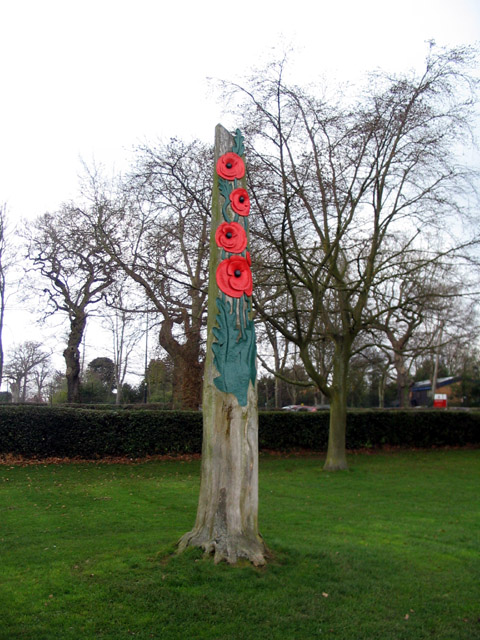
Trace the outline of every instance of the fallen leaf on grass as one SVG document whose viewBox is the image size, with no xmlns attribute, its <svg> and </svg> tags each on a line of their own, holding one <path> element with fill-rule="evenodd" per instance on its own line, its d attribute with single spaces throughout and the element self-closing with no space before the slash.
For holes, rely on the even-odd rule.
<svg viewBox="0 0 480 640">
<path fill-rule="evenodd" d="M 325 598 L 329 597 L 329 594 L 324 592 L 322 592 L 322 596 Z"/>
</svg>

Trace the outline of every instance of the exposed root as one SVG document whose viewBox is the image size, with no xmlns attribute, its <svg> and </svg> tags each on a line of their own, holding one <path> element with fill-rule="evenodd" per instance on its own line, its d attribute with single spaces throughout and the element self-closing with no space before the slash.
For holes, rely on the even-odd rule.
<svg viewBox="0 0 480 640">
<path fill-rule="evenodd" d="M 188 547 L 194 547 L 201 548 L 206 555 L 212 555 L 214 559 L 214 563 L 226 562 L 231 565 L 237 564 L 239 560 L 246 559 L 257 567 L 265 565 L 270 555 L 266 546 L 260 536 L 248 536 L 236 534 L 224 536 L 220 539 L 213 539 L 201 533 L 194 530 L 185 534 L 179 541 L 177 545 L 177 552 L 180 553 Z"/>
</svg>

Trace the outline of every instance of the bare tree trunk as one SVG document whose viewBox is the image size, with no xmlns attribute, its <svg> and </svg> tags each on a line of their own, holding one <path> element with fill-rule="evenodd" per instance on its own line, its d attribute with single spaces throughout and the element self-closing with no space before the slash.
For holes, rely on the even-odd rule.
<svg viewBox="0 0 480 640">
<path fill-rule="evenodd" d="M 382 373 L 380 376 L 378 386 L 378 396 L 379 408 L 384 408 L 385 400 L 386 375 Z"/>
<path fill-rule="evenodd" d="M 182 408 L 187 408 L 193 410 L 198 410 L 202 402 L 202 379 L 203 369 L 202 364 L 198 362 L 198 355 L 196 359 L 189 359 L 185 360 L 181 359 L 181 380 L 180 384 L 181 396 L 181 402 Z"/>
<path fill-rule="evenodd" d="M 160 333 L 159 342 L 172 359 L 174 368 L 173 375 L 172 403 L 174 408 L 198 410 L 202 400 L 202 380 L 203 366 L 199 361 L 200 355 L 200 329 L 196 335 L 189 336 L 186 343 L 181 344 L 174 338 L 172 330 L 173 322 L 168 319 L 164 319 Z"/>
<path fill-rule="evenodd" d="M 349 355 L 350 350 L 343 339 L 335 345 L 335 350 L 333 362 L 333 375 L 330 400 L 330 420 L 328 446 L 326 461 L 324 467 L 324 471 L 331 471 L 344 470 L 348 469 L 346 457 L 346 431 L 347 409 L 347 386 Z"/>
<path fill-rule="evenodd" d="M 64 350 L 63 354 L 66 364 L 67 394 L 67 401 L 70 403 L 80 403 L 80 382 L 81 364 L 79 347 L 81 343 L 86 323 L 86 316 L 83 312 L 82 314 L 75 316 L 71 319 L 71 328 L 68 340 L 67 348 Z"/>
<path fill-rule="evenodd" d="M 26 374 L 23 380 L 21 398 L 21 402 L 24 403 L 26 402 L 27 387 L 28 379 Z"/>
<path fill-rule="evenodd" d="M 267 408 L 269 404 L 269 392 L 268 379 L 265 383 L 265 408 Z"/>
<path fill-rule="evenodd" d="M 287 348 L 284 349 L 284 353 L 283 358 L 280 358 L 279 348 L 278 341 L 276 334 L 274 332 L 269 334 L 270 340 L 273 350 L 275 370 L 276 373 L 280 372 L 285 365 L 287 354 Z M 276 376 L 274 376 L 274 408 L 279 409 L 282 405 L 282 391 L 280 379 Z"/>
<path fill-rule="evenodd" d="M 232 564 L 244 557 L 256 565 L 264 565 L 267 551 L 258 529 L 258 419 L 256 386 L 249 379 L 245 406 L 241 406 L 235 393 L 222 391 L 213 382 L 220 375 L 214 363 L 213 345 L 215 336 L 213 330 L 218 321 L 216 303 L 219 292 L 215 276 L 217 267 L 221 260 L 221 252 L 215 242 L 215 231 L 222 220 L 222 205 L 220 201 L 218 177 L 215 173 L 213 192 L 210 272 L 208 307 L 207 346 L 203 391 L 203 436 L 201 484 L 195 527 L 179 540 L 179 552 L 189 546 L 201 547 L 206 553 L 213 554 L 215 562 L 226 561 Z M 231 135 L 219 124 L 216 129 L 215 160 L 232 149 L 233 140 Z"/>
<path fill-rule="evenodd" d="M 406 408 L 409 404 L 408 400 L 409 380 L 408 373 L 405 365 L 404 358 L 401 352 L 395 350 L 394 355 L 394 364 L 396 372 L 397 382 L 398 400 L 400 408 Z"/>
<path fill-rule="evenodd" d="M 201 547 L 206 553 L 214 554 L 215 563 L 224 560 L 233 565 L 241 558 L 246 558 L 256 565 L 264 565 L 266 549 L 258 530 L 258 422 L 255 390 L 250 386 L 248 393 L 248 407 L 241 407 L 233 394 L 226 394 L 217 390 L 214 384 L 211 366 L 203 399 L 204 422 L 201 483 L 196 521 L 193 530 L 183 536 L 179 543 L 180 551 L 188 546 Z"/>
<path fill-rule="evenodd" d="M 442 341 L 444 325 L 442 321 L 439 328 L 439 332 L 435 354 L 434 363 L 434 368 L 432 377 L 431 398 L 431 403 L 433 407 L 435 400 L 435 395 L 437 387 L 438 375 L 440 355 L 440 349 Z"/>
<path fill-rule="evenodd" d="M 4 282 L 3 275 L 1 271 L 1 264 L 0 266 L 0 387 L 2 382 L 3 376 L 4 361 L 3 338 L 4 312 L 5 303 Z"/>
<path fill-rule="evenodd" d="M 126 362 L 123 361 L 129 356 L 124 354 L 125 344 L 125 312 L 121 312 L 121 318 L 116 314 L 112 323 L 113 353 L 114 365 L 114 379 L 116 391 L 115 403 L 118 407 L 122 402 L 122 391 L 125 374 Z"/>
<path fill-rule="evenodd" d="M 281 409 L 281 388 L 280 381 L 275 375 L 274 380 L 275 404 L 275 408 L 279 409 L 280 407 Z"/>
<path fill-rule="evenodd" d="M 3 339 L 4 316 L 6 303 L 6 276 L 7 264 L 5 263 L 6 257 L 5 255 L 7 247 L 7 232 L 6 209 L 5 205 L 0 205 L 0 387 L 3 379 L 4 360 Z"/>
<path fill-rule="evenodd" d="M 15 404 L 20 402 L 20 399 L 21 379 L 17 379 L 17 380 L 11 382 L 10 386 L 10 390 L 12 394 L 12 400 Z"/>
</svg>

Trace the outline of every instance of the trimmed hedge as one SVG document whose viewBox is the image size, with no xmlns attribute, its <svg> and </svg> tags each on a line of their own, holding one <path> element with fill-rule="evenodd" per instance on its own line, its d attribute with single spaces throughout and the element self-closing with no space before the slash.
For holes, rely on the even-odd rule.
<svg viewBox="0 0 480 640">
<path fill-rule="evenodd" d="M 196 453 L 201 451 L 202 429 L 202 415 L 198 412 L 103 410 L 39 407 L 26 406 L 0 406 L 0 452 L 21 455 L 27 457 L 80 457 L 85 458 L 109 456 L 124 456 L 137 457 L 152 454 Z"/>
<path fill-rule="evenodd" d="M 27 457 L 79 457 L 86 458 L 110 456 L 140 457 L 145 455 L 197 453 L 201 452 L 202 429 L 202 416 L 200 412 L 159 411 L 135 409 L 108 410 L 20 405 L 2 405 L 0 409 L 0 453 L 21 455 Z M 436 411 L 352 410 L 348 412 L 347 429 L 347 449 L 358 449 L 366 447 L 377 448 L 385 445 L 411 447 L 458 446 L 480 444 L 480 412 L 454 411 Z M 327 448 L 329 415 L 328 411 L 313 413 L 277 412 L 259 412 L 259 448 L 287 451 L 301 448 L 321 451 Z"/>
<path fill-rule="evenodd" d="M 385 446 L 396 446 L 425 448 L 443 446 L 462 446 L 480 443 L 480 412 L 455 411 L 387 410 L 349 410 L 347 416 L 347 425 L 346 442 L 347 449 L 374 448 Z M 314 413 L 260 413 L 259 438 L 260 448 L 272 448 L 282 450 L 301 448 L 323 451 L 328 447 L 329 411 Z"/>
<path fill-rule="evenodd" d="M 480 413 L 476 412 L 447 410 L 378 411 L 352 412 L 348 415 L 347 446 L 350 450 L 366 447 L 377 447 L 385 445 L 417 448 L 425 448 L 447 446 L 460 446 L 480 444 Z"/>
</svg>

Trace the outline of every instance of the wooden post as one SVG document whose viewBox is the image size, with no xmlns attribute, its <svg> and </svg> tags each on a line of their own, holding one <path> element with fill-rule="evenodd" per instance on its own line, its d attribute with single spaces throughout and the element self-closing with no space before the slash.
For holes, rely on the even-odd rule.
<svg viewBox="0 0 480 640">
<path fill-rule="evenodd" d="M 201 484 L 195 527 L 181 538 L 178 545 L 180 552 L 188 546 L 201 547 L 206 553 L 213 554 L 216 563 L 223 560 L 232 564 L 244 557 L 256 565 L 263 565 L 268 551 L 258 531 L 258 420 L 255 359 L 256 355 L 255 336 L 251 314 L 252 285 L 248 247 L 248 225 L 250 204 L 245 185 L 243 157 L 243 139 L 238 129 L 235 138 L 221 125 L 217 125 L 215 132 L 215 166 L 212 205 L 212 221 L 210 243 L 210 275 L 208 297 L 207 349 L 203 387 L 203 435 Z"/>
</svg>

